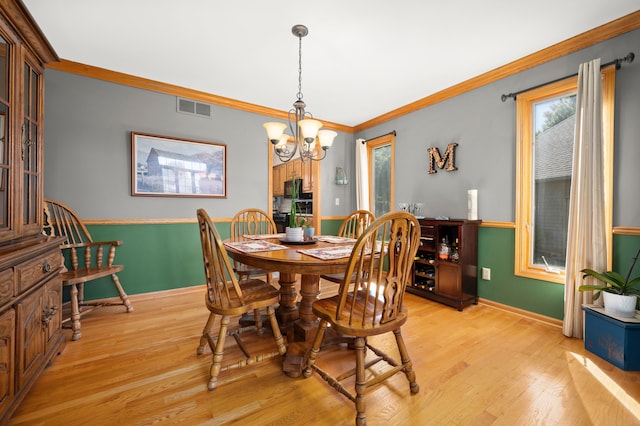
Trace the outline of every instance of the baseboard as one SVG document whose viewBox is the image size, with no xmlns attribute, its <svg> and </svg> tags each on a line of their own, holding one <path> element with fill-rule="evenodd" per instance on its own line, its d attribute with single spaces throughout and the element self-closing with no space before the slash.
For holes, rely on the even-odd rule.
<svg viewBox="0 0 640 426">
<path fill-rule="evenodd" d="M 485 306 L 521 316 L 533 320 L 558 328 L 562 329 L 562 320 L 535 313 L 497 302 L 481 298 L 479 298 L 478 303 Z M 169 297 L 173 295 L 187 294 L 196 292 L 205 294 L 205 284 L 152 292 L 128 295 L 131 302 L 153 299 L 160 297 Z M 117 297 L 108 299 L 92 300 L 92 302 L 117 302 L 121 300 Z"/>
<path fill-rule="evenodd" d="M 496 309 L 514 314 L 533 320 L 558 328 L 562 329 L 563 324 L 561 320 L 514 307 L 497 302 L 481 298 L 480 298 L 478 302 L 480 304 Z"/>
<path fill-rule="evenodd" d="M 175 295 L 189 294 L 195 292 L 204 294 L 206 292 L 204 284 L 192 286 L 172 289 L 136 294 L 128 294 L 128 297 L 131 302 L 148 300 L 152 299 L 168 297 Z M 117 303 L 121 302 L 120 297 L 108 298 L 91 300 L 87 300 L 87 302 L 94 303 Z"/>
</svg>

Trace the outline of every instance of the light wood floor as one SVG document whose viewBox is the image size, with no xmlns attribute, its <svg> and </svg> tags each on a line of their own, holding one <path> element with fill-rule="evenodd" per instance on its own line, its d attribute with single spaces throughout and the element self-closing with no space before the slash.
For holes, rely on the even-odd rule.
<svg viewBox="0 0 640 426">
<path fill-rule="evenodd" d="M 199 336 L 208 314 L 203 301 L 203 286 L 178 293 L 131 298 L 136 311 L 127 315 L 121 307 L 104 308 L 83 317 L 81 341 L 68 341 L 64 351 L 45 372 L 12 418 L 13 425 L 135 425 L 158 424 L 213 425 L 348 425 L 354 423 L 355 411 L 352 403 L 332 389 L 316 375 L 306 379 L 291 379 L 280 371 L 280 358 L 230 373 L 221 372 L 219 388 L 210 392 L 206 389 L 211 353 L 196 357 Z M 367 421 L 371 425 L 640 425 L 640 372 L 625 372 L 584 350 L 582 340 L 564 338 L 558 328 L 482 305 L 467 307 L 463 312 L 407 294 L 410 318 L 403 332 L 417 374 L 420 392 L 412 397 L 404 375 L 397 375 L 367 395 Z M 339 348 L 323 358 L 348 360 L 351 355 L 349 349 Z M 382 346 L 392 343 L 392 335 L 377 339 Z"/>
</svg>

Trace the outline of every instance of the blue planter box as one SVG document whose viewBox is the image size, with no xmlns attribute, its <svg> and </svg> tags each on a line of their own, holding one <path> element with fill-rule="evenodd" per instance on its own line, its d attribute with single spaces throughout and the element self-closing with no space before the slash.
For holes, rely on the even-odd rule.
<svg viewBox="0 0 640 426">
<path fill-rule="evenodd" d="M 624 319 L 617 319 L 604 314 L 604 309 L 586 304 L 582 309 L 585 313 L 585 349 L 597 355 L 625 371 L 640 371 L 640 319 L 636 318 Z"/>
</svg>

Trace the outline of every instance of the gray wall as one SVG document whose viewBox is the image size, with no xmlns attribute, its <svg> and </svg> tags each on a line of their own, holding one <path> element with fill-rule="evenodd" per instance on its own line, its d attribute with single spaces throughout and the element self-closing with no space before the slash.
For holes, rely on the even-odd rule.
<svg viewBox="0 0 640 426">
<path fill-rule="evenodd" d="M 249 205 L 266 209 L 271 201 L 267 199 L 268 154 L 270 155 L 262 124 L 268 117 L 227 108 L 214 106 L 212 120 L 180 114 L 175 111 L 175 97 L 47 69 L 45 103 L 45 195 L 69 203 L 85 218 L 136 219 L 193 217 L 198 206 L 207 208 L 214 217 L 231 217 L 236 211 Z M 479 191 L 479 217 L 485 221 L 515 221 L 515 104 L 513 100 L 501 101 L 500 96 L 577 72 L 580 63 L 600 56 L 603 63 L 624 56 L 640 46 L 640 29 L 375 127 L 355 135 L 340 133 L 326 159 L 321 162 L 322 216 L 344 215 L 355 209 L 354 150 L 355 138 L 368 139 L 396 129 L 396 149 L 395 202 L 424 202 L 426 216 L 466 217 L 467 190 L 473 188 Z M 227 143 L 228 199 L 192 199 L 130 196 L 130 131 Z M 640 59 L 617 72 L 616 97 L 614 226 L 640 226 L 640 199 L 637 195 L 640 181 L 640 76 Z M 457 142 L 456 159 L 457 171 L 428 174 L 428 148 L 435 145 L 442 154 L 451 141 Z M 345 166 L 349 176 L 349 186 L 334 185 L 335 166 Z M 340 205 L 335 207 L 335 198 L 340 198 Z M 446 64 L 435 65 L 446 71 Z"/>
<path fill-rule="evenodd" d="M 475 90 L 367 130 L 356 135 L 365 139 L 396 130 L 396 149 L 395 202 L 419 202 L 425 203 L 426 216 L 442 215 L 467 218 L 467 189 L 478 188 L 478 216 L 486 221 L 515 221 L 515 168 L 516 106 L 512 98 L 503 103 L 500 98 L 501 94 L 514 92 L 576 73 L 580 63 L 599 57 L 605 63 L 625 56 L 631 51 L 640 56 L 640 29 Z M 640 181 L 640 59 L 631 64 L 626 64 L 616 74 L 616 103 L 614 201 L 614 226 L 640 226 L 640 199 L 637 195 Z M 434 146 L 443 154 L 448 144 L 453 141 L 459 144 L 456 150 L 457 171 L 449 172 L 439 169 L 436 174 L 428 175 L 428 148 Z"/>
<path fill-rule="evenodd" d="M 196 208 L 205 207 L 213 217 L 232 217 L 238 210 L 252 206 L 267 210 L 272 201 L 268 199 L 268 157 L 271 153 L 262 124 L 273 118 L 214 105 L 212 119 L 176 113 L 176 97 L 48 69 L 45 76 L 45 196 L 63 201 L 73 207 L 84 219 L 195 218 Z M 130 135 L 132 131 L 179 138 L 222 143 L 227 145 L 227 199 L 131 196 L 131 148 Z M 341 164 L 346 141 L 352 139 L 352 134 L 339 133 L 326 159 L 321 163 L 322 184 L 324 188 L 332 188 L 335 165 Z M 323 214 L 344 214 L 328 205 Z M 332 201 L 329 197 L 324 199 L 325 203 Z"/>
</svg>

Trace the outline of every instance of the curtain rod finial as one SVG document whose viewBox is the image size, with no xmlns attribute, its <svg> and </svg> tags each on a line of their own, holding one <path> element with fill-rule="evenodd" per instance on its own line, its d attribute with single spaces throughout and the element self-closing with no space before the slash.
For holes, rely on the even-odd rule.
<svg viewBox="0 0 640 426">
<path fill-rule="evenodd" d="M 502 94 L 501 97 L 502 102 L 504 102 L 509 98 L 513 98 L 515 101 L 516 97 L 516 94 L 514 93 L 510 93 L 508 94 Z"/>
</svg>

